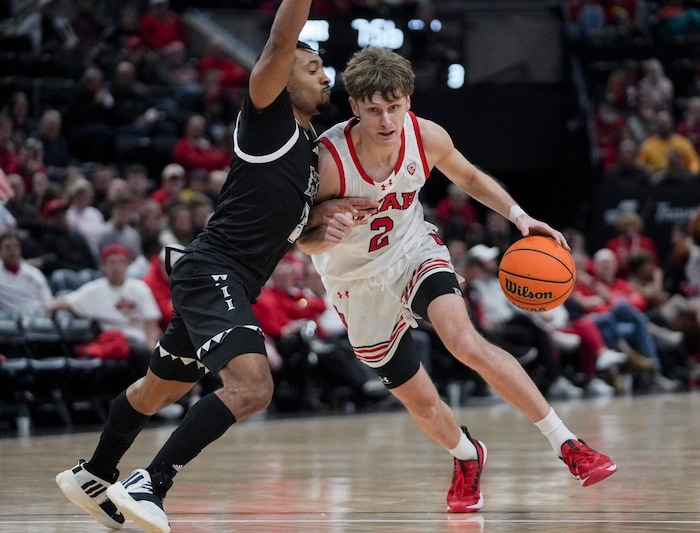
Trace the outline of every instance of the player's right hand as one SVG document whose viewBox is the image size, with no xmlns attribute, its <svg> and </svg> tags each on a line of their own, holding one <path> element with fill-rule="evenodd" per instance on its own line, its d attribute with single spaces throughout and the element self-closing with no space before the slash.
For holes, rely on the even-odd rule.
<svg viewBox="0 0 700 533">
<path fill-rule="evenodd" d="M 359 225 L 366 224 L 367 220 L 356 219 L 350 214 L 346 212 L 338 212 L 328 222 L 326 226 L 326 231 L 324 237 L 324 241 L 328 243 L 337 244 L 341 242 L 346 235 L 348 235 L 353 228 Z"/>
<path fill-rule="evenodd" d="M 360 220 L 377 213 L 379 203 L 376 201 L 368 198 L 360 197 L 347 197 L 339 200 L 345 200 L 350 206 L 353 216 L 356 220 Z"/>
<path fill-rule="evenodd" d="M 378 206 L 378 202 L 367 198 L 357 197 L 346 197 L 327 200 L 313 206 L 312 211 L 312 217 L 309 226 L 324 225 L 328 224 L 335 214 L 342 213 L 346 213 L 359 220 L 376 213 Z"/>
</svg>

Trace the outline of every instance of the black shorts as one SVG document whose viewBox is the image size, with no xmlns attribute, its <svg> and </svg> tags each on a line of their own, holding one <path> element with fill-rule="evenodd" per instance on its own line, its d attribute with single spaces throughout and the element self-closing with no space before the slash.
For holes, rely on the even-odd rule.
<svg viewBox="0 0 700 533">
<path fill-rule="evenodd" d="M 173 267 L 171 274 L 171 292 L 174 309 L 174 315 L 153 354 L 150 365 L 151 370 L 162 379 L 196 382 L 209 370 L 215 376 L 232 358 L 247 353 L 266 354 L 263 334 L 258 320 L 251 307 L 251 303 L 245 290 L 232 273 L 223 271 L 219 274 L 198 274 L 195 259 L 192 253 L 185 253 Z"/>
<path fill-rule="evenodd" d="M 420 367 L 420 358 L 410 334 L 406 332 L 402 337 L 392 358 L 384 365 L 375 369 L 381 380 L 389 390 L 405 383 L 417 373 Z M 451 272 L 437 272 L 424 280 L 418 288 L 412 302 L 412 311 L 416 316 L 428 318 L 427 310 L 430 303 L 439 296 L 446 294 L 462 294 L 455 274 Z"/>
</svg>

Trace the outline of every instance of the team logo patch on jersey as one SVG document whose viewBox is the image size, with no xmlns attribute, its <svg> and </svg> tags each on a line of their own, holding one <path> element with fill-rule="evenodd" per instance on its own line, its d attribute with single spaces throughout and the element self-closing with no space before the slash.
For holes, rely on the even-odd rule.
<svg viewBox="0 0 700 533">
<path fill-rule="evenodd" d="M 310 173 L 307 185 L 307 188 L 304 194 L 310 198 L 312 202 L 315 198 L 317 194 L 319 186 L 319 175 L 315 168 L 312 165 L 310 168 Z"/>
<path fill-rule="evenodd" d="M 414 162 L 410 162 L 406 167 L 407 172 L 408 172 L 410 176 L 414 175 L 417 169 L 417 164 Z"/>
</svg>

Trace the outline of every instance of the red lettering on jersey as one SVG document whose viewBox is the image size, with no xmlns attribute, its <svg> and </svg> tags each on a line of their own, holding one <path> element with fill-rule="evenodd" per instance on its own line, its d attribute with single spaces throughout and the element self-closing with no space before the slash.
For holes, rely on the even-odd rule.
<svg viewBox="0 0 700 533">
<path fill-rule="evenodd" d="M 381 204 L 377 212 L 383 212 L 392 209 L 401 210 L 402 208 L 395 193 L 393 192 L 387 195 L 382 199 Z"/>
<path fill-rule="evenodd" d="M 401 201 L 399 201 L 397 194 L 393 192 L 388 194 L 380 200 L 381 203 L 378 209 L 378 212 L 388 211 L 389 209 L 402 210 L 408 210 L 416 198 L 417 192 L 413 191 L 411 192 L 405 192 L 401 193 Z"/>
<path fill-rule="evenodd" d="M 406 192 L 402 193 L 402 199 L 403 203 L 401 208 L 402 210 L 406 210 L 410 207 L 414 200 L 416 196 L 416 191 L 411 191 L 413 192 Z"/>
</svg>

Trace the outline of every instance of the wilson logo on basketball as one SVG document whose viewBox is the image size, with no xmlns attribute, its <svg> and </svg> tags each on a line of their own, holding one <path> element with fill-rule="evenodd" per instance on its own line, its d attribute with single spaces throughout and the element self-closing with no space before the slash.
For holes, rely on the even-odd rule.
<svg viewBox="0 0 700 533">
<path fill-rule="evenodd" d="M 531 290 L 527 285 L 522 286 L 507 278 L 505 278 L 505 290 L 513 295 L 532 300 L 550 300 L 554 298 L 554 294 L 550 291 L 544 292 L 540 291 L 536 292 Z"/>
<path fill-rule="evenodd" d="M 509 301 L 520 308 L 535 312 L 541 312 L 552 309 L 562 304 L 572 292 L 575 282 L 575 265 L 570 252 L 552 238 L 539 235 L 520 238 L 508 248 L 500 261 L 498 275 L 501 288 Z"/>
</svg>

